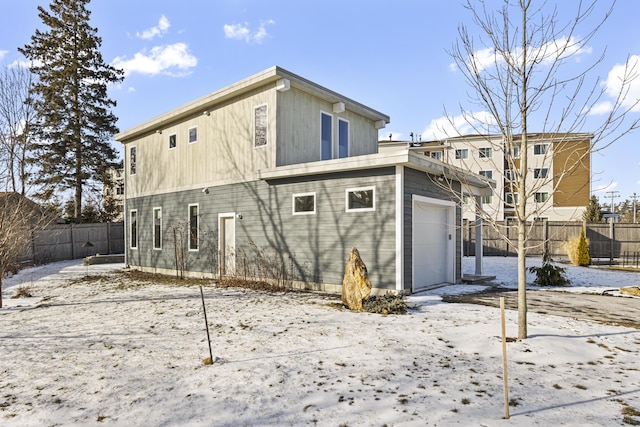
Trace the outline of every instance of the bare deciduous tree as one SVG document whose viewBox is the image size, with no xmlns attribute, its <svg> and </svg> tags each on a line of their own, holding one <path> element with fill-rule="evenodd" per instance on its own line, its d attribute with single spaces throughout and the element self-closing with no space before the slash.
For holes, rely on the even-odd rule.
<svg viewBox="0 0 640 427">
<path fill-rule="evenodd" d="M 588 132 L 591 137 L 589 149 L 581 153 L 570 155 L 571 159 L 554 179 L 554 184 L 565 178 L 594 152 L 605 148 L 638 125 L 638 120 L 626 116 L 639 102 L 627 99 L 630 83 L 637 76 L 633 61 L 627 61 L 620 74 L 615 93 L 606 92 L 597 78 L 590 84 L 587 80 L 591 73 L 604 59 L 603 55 L 577 72 L 571 71 L 566 66 L 569 59 L 588 50 L 588 45 L 612 12 L 612 5 L 594 25 L 587 28 L 596 16 L 596 1 L 578 2 L 572 17 L 562 24 L 558 10 L 550 4 L 521 0 L 504 0 L 499 11 L 489 10 L 485 1 L 467 1 L 466 6 L 479 33 L 474 36 L 464 24 L 459 27 L 459 38 L 451 51 L 451 55 L 470 88 L 469 99 L 483 110 L 475 114 L 461 105 L 462 118 L 478 135 L 499 135 L 499 145 L 492 145 L 503 153 L 504 164 L 497 165 L 497 169 L 513 171 L 508 184 L 498 181 L 493 194 L 502 203 L 513 208 L 517 229 L 517 239 L 502 233 L 506 242 L 514 247 L 518 257 L 518 338 L 527 338 L 526 257 L 529 246 L 530 220 L 541 215 L 543 206 L 532 209 L 530 205 L 537 187 L 543 181 L 533 182 L 533 172 L 528 157 L 532 128 L 539 134 L 549 134 L 561 139 L 565 135 Z M 485 211 L 483 217 L 489 225 L 504 232 L 504 227 Z M 594 127 L 591 114 L 597 109 L 602 112 L 606 105 L 606 112 Z M 563 149 L 571 150 L 571 144 L 564 144 Z M 451 125 L 457 124 L 455 118 L 450 118 Z M 611 101 L 604 102 L 607 96 L 612 97 Z M 508 193 L 512 196 L 509 200 L 504 196 Z M 511 191 L 504 191 L 507 184 Z"/>
<path fill-rule="evenodd" d="M 0 161 L 3 166 L 0 170 L 5 172 L 0 179 L 6 190 L 25 195 L 27 191 L 27 182 L 29 177 L 28 154 L 32 140 L 32 125 L 35 119 L 35 112 L 30 101 L 30 91 L 32 84 L 32 75 L 28 69 L 16 66 L 6 66 L 0 70 Z"/>
</svg>

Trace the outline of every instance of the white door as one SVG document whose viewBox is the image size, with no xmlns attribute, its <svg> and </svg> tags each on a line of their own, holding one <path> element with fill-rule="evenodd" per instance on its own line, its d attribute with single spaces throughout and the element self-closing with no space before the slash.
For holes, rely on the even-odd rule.
<svg viewBox="0 0 640 427">
<path fill-rule="evenodd" d="M 219 221 L 219 226 L 220 234 L 219 238 L 220 258 L 220 275 L 234 275 L 235 273 L 236 262 L 235 237 L 235 214 L 220 214 Z"/>
<path fill-rule="evenodd" d="M 414 195 L 413 210 L 413 292 L 434 285 L 444 283 L 453 283 L 455 279 L 454 263 L 455 257 L 455 207 L 446 202 L 429 202 L 424 199 Z"/>
</svg>

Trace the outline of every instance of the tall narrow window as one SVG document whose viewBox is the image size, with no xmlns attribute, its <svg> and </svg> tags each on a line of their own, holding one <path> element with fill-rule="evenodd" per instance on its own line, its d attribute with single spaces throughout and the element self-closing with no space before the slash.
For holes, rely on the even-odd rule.
<svg viewBox="0 0 640 427">
<path fill-rule="evenodd" d="M 177 136 L 176 134 L 173 134 L 169 135 L 169 149 L 173 149 L 176 148 L 177 142 Z"/>
<path fill-rule="evenodd" d="M 136 173 L 136 156 L 137 148 L 136 146 L 132 146 L 131 148 L 130 146 L 130 154 L 129 158 L 130 162 L 130 175 L 135 175 Z"/>
<path fill-rule="evenodd" d="M 321 160 L 327 160 L 332 159 L 332 116 L 325 113 L 321 113 Z"/>
<path fill-rule="evenodd" d="M 199 246 L 199 233 L 198 224 L 199 208 L 197 204 L 189 205 L 189 250 L 198 250 Z"/>
<path fill-rule="evenodd" d="M 162 249 L 162 208 L 153 208 L 153 244 L 154 249 Z"/>
<path fill-rule="evenodd" d="M 193 127 L 188 129 L 188 139 L 189 143 L 194 143 L 198 141 L 198 129 L 197 127 Z"/>
<path fill-rule="evenodd" d="M 267 145 L 267 105 L 262 105 L 254 108 L 254 147 L 261 147 Z"/>
<path fill-rule="evenodd" d="M 339 158 L 344 158 L 349 156 L 349 122 L 342 119 L 338 119 L 338 138 Z"/>
<path fill-rule="evenodd" d="M 135 249 L 138 247 L 138 243 L 137 220 L 137 210 L 130 210 L 130 220 L 129 224 L 130 230 L 130 248 Z"/>
</svg>

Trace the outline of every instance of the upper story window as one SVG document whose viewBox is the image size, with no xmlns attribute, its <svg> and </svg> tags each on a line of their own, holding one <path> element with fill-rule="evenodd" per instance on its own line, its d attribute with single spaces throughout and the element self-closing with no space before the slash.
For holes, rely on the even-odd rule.
<svg viewBox="0 0 640 427">
<path fill-rule="evenodd" d="M 442 151 L 433 151 L 430 153 L 430 157 L 438 160 L 442 160 L 443 155 Z"/>
<path fill-rule="evenodd" d="M 492 155 L 492 151 L 491 147 L 480 147 L 478 153 L 479 158 L 490 158 Z"/>
<path fill-rule="evenodd" d="M 136 173 L 136 158 L 137 148 L 136 146 L 132 146 L 131 148 L 130 146 L 130 154 L 129 158 L 130 162 L 130 175 L 135 175 Z"/>
<path fill-rule="evenodd" d="M 119 195 L 124 195 L 124 183 L 118 183 L 116 189 L 116 194 Z"/>
<path fill-rule="evenodd" d="M 492 170 L 481 170 L 480 172 L 479 170 L 479 175 L 486 177 L 488 179 L 492 179 Z"/>
<path fill-rule="evenodd" d="M 456 149 L 455 152 L 455 159 L 467 159 L 468 157 L 468 149 Z"/>
<path fill-rule="evenodd" d="M 162 249 L 162 208 L 153 208 L 153 249 Z"/>
<path fill-rule="evenodd" d="M 339 158 L 344 158 L 349 156 L 349 122 L 343 119 L 338 119 L 338 152 Z"/>
<path fill-rule="evenodd" d="M 542 155 L 546 153 L 548 149 L 548 144 L 535 144 L 534 147 L 534 155 Z"/>
<path fill-rule="evenodd" d="M 484 204 L 491 204 L 493 201 L 493 197 L 492 195 L 488 195 L 486 196 L 482 196 L 481 199 L 481 203 Z"/>
<path fill-rule="evenodd" d="M 375 211 L 375 187 L 364 187 L 362 188 L 346 189 L 346 212 L 355 211 Z"/>
<path fill-rule="evenodd" d="M 198 204 L 192 204 L 188 206 L 189 222 L 189 250 L 198 250 L 199 246 L 199 208 Z"/>
<path fill-rule="evenodd" d="M 292 198 L 293 202 L 293 215 L 306 215 L 315 214 L 316 210 L 316 195 L 313 191 L 312 193 L 293 194 Z"/>
<path fill-rule="evenodd" d="M 190 143 L 194 143 L 198 141 L 198 129 L 197 127 L 193 127 L 188 129 L 188 142 Z"/>
<path fill-rule="evenodd" d="M 537 179 L 542 179 L 547 178 L 548 172 L 548 168 L 535 168 L 534 171 L 534 178 Z"/>
<path fill-rule="evenodd" d="M 177 136 L 176 134 L 173 134 L 169 135 L 169 149 L 173 149 L 176 148 L 177 142 Z"/>
<path fill-rule="evenodd" d="M 510 182 L 515 180 L 516 178 L 515 171 L 511 169 L 506 169 L 504 172 L 505 180 Z"/>
<path fill-rule="evenodd" d="M 517 193 L 512 192 L 508 192 L 506 193 L 505 194 L 505 202 L 506 204 L 511 206 L 512 207 L 518 204 L 519 198 L 519 194 Z"/>
<path fill-rule="evenodd" d="M 546 202 L 549 198 L 549 193 L 547 192 L 536 192 L 535 195 L 535 202 L 538 203 L 542 203 Z"/>
<path fill-rule="evenodd" d="M 512 152 L 513 159 L 514 158 L 520 158 L 520 147 L 513 147 Z"/>
<path fill-rule="evenodd" d="M 322 112 L 321 115 L 321 160 L 328 160 L 333 158 L 332 153 L 332 116 L 326 113 Z"/>
<path fill-rule="evenodd" d="M 267 136 L 268 114 L 267 105 L 265 104 L 254 108 L 254 147 L 256 148 L 266 146 L 268 141 Z"/>
</svg>

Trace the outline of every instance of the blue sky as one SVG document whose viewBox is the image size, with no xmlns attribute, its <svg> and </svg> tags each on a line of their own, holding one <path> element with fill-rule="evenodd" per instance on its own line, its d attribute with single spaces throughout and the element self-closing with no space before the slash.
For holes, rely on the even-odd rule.
<svg viewBox="0 0 640 427">
<path fill-rule="evenodd" d="M 272 66 L 277 65 L 389 115 L 392 121 L 379 136 L 409 139 L 410 132 L 427 139 L 440 136 L 435 125 L 442 122 L 446 111 L 457 116 L 460 104 L 470 111 L 479 112 L 478 107 L 470 103 L 468 93 L 470 89 L 448 53 L 458 37 L 458 25 L 463 24 L 476 31 L 461 1 L 298 0 L 93 0 L 90 4 L 91 22 L 103 39 L 102 52 L 105 61 L 126 69 L 126 78 L 122 84 L 111 88 L 109 95 L 119 103 L 114 113 L 119 117 L 118 126 L 123 130 Z M 569 72 L 583 69 L 605 53 L 605 57 L 587 77 L 592 84 L 600 77 L 604 84 L 616 81 L 612 70 L 626 63 L 629 55 L 640 55 L 640 39 L 634 30 L 640 11 L 640 1 L 618 0 L 612 15 L 583 51 L 566 63 Z M 620 191 L 616 203 L 640 191 L 640 130 L 626 136 L 592 157 L 592 188 L 602 203 L 611 201 L 608 191 Z M 38 4 L 48 7 L 49 1 L 23 0 L 0 0 L 0 64 L 8 65 L 23 59 L 17 51 L 41 25 L 37 12 Z M 602 115 L 591 115 L 582 131 L 589 132 L 602 120 Z M 574 0 L 558 2 L 561 17 L 579 2 Z M 601 17 L 611 2 L 599 1 L 593 16 Z M 640 77 L 628 96 L 629 100 L 640 98 Z M 535 123 L 529 129 L 536 132 Z M 491 0 L 487 4 L 501 4 Z"/>
</svg>

